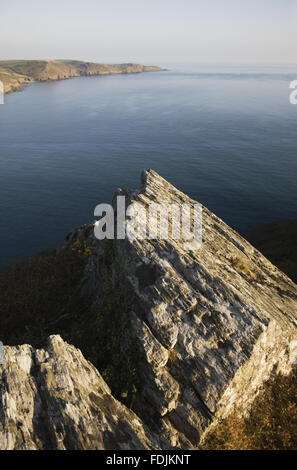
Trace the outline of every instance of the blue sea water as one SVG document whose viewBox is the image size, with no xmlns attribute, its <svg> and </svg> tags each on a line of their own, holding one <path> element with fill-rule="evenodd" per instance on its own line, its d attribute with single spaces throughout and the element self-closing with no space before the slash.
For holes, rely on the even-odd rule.
<svg viewBox="0 0 297 470">
<path fill-rule="evenodd" d="M 79 78 L 64 81 L 30 84 L 24 91 L 5 96 L 5 104 L 0 106 L 0 263 L 7 263 L 53 246 L 60 242 L 71 229 L 93 219 L 94 206 L 102 202 L 110 202 L 116 188 L 120 186 L 139 187 L 141 170 L 145 168 L 153 168 L 184 192 L 205 205 L 242 234 L 264 223 L 280 219 L 297 217 L 297 107 L 289 103 L 289 82 L 297 78 L 297 71 L 276 66 L 266 70 L 258 67 L 229 67 L 221 68 L 187 65 L 171 65 L 168 71 L 142 74 Z"/>
</svg>

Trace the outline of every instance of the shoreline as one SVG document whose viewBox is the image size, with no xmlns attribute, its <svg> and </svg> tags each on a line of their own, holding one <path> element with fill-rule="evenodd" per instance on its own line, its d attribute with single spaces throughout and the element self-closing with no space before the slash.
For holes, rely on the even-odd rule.
<svg viewBox="0 0 297 470">
<path fill-rule="evenodd" d="M 4 95 L 23 90 L 28 84 L 33 83 L 64 80 L 72 78 L 94 76 L 109 75 L 130 74 L 163 71 L 167 70 L 158 66 L 148 66 L 140 64 L 125 63 L 121 64 L 107 64 L 68 60 L 28 61 L 12 61 L 0 61 L 0 81 L 2 81 L 4 88 Z"/>
</svg>

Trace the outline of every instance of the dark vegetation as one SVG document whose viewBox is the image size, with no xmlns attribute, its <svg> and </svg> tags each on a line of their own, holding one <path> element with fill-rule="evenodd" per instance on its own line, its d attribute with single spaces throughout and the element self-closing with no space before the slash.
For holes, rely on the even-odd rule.
<svg viewBox="0 0 297 470">
<path fill-rule="evenodd" d="M 1 310 L 0 323 L 1 339 L 4 344 L 13 345 L 28 343 L 40 348 L 50 334 L 61 333 L 65 340 L 69 339 L 72 331 L 79 327 L 86 310 L 84 303 L 79 295 L 79 287 L 84 267 L 85 257 L 79 250 L 68 249 L 58 254 L 53 250 L 47 251 L 11 266 L 4 267 L 0 273 L 0 300 Z"/>
<path fill-rule="evenodd" d="M 127 405 L 131 406 L 139 386 L 137 375 L 138 352 L 134 341 L 130 334 L 129 318 L 125 313 L 123 296 L 119 286 L 112 286 L 111 272 L 115 254 L 111 245 L 107 243 L 102 261 L 105 266 L 106 278 L 103 284 L 100 300 L 94 311 L 90 311 L 89 302 L 81 296 L 81 282 L 86 262 L 91 250 L 81 241 L 75 241 L 67 248 L 61 251 L 52 250 L 39 254 L 12 266 L 4 267 L 0 272 L 0 323 L 1 341 L 6 345 L 30 344 L 36 347 L 42 347 L 50 334 L 60 334 L 64 340 L 78 347 L 83 353 L 98 369 L 110 387 L 114 395 Z"/>
<path fill-rule="evenodd" d="M 297 220 L 285 220 L 265 225 L 262 226 L 252 232 L 247 236 L 247 240 L 269 259 L 277 267 L 291 278 L 297 284 Z"/>
<path fill-rule="evenodd" d="M 116 397 L 133 409 L 133 403 L 136 395 L 140 388 L 140 382 L 138 376 L 138 370 L 140 357 L 140 353 L 133 336 L 128 313 L 129 309 L 126 298 L 122 290 L 121 286 L 113 281 L 113 269 L 116 256 L 113 240 L 107 240 L 105 244 L 104 253 L 101 262 L 101 276 L 102 288 L 95 309 L 95 316 L 87 329 L 86 339 L 91 346 L 88 349 L 88 357 L 91 361 L 98 369 Z"/>
</svg>

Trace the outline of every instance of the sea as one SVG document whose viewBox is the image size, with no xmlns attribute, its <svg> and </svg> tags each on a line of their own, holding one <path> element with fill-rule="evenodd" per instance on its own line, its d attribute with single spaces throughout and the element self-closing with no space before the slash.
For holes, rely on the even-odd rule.
<svg viewBox="0 0 297 470">
<path fill-rule="evenodd" d="M 22 91 L 7 95 L 0 107 L 0 266 L 22 259 L 33 254 L 57 246 L 73 228 L 93 220 L 94 209 L 97 204 L 110 202 L 117 187 L 139 188 L 142 169 L 152 168 L 181 190 L 208 208 L 243 235 L 263 224 L 278 220 L 297 218 L 297 106 L 290 103 L 290 82 L 297 79 L 297 65 L 256 65 L 158 64 L 166 67 L 166 71 L 139 74 L 90 77 L 81 77 L 68 80 L 30 84 Z"/>
</svg>

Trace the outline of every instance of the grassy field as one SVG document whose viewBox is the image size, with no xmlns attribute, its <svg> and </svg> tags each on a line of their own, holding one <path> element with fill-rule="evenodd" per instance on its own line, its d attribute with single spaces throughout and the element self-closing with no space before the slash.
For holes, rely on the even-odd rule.
<svg viewBox="0 0 297 470">
<path fill-rule="evenodd" d="M 17 64 L 18 61 L 4 61 L 0 61 L 0 79 L 3 83 L 4 87 L 4 92 L 7 93 L 21 89 L 25 84 L 33 80 L 23 72 L 14 70 L 13 66 Z M 20 71 L 20 64 L 18 64 L 19 68 Z"/>
</svg>

